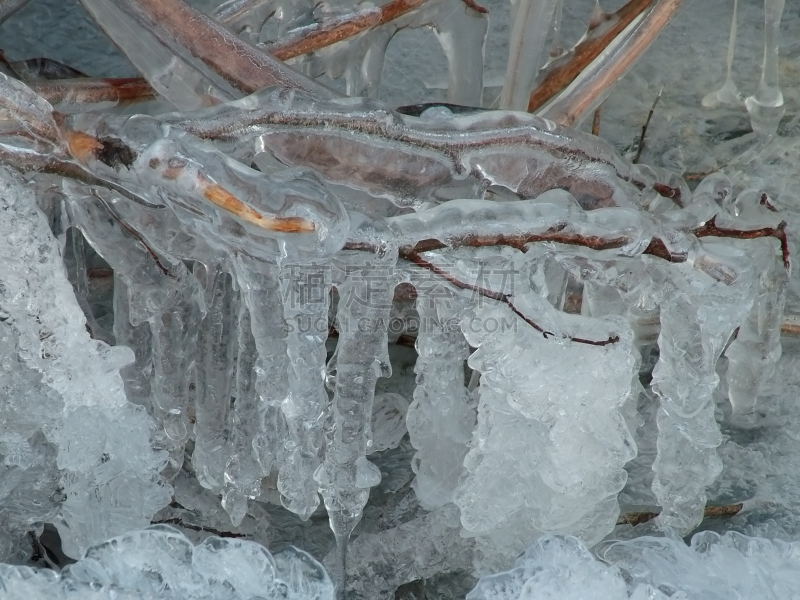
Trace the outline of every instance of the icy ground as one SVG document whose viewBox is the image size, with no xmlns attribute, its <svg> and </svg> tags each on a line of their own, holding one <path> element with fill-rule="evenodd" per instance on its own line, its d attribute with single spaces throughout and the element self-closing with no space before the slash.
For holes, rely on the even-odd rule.
<svg viewBox="0 0 800 600">
<path fill-rule="evenodd" d="M 706 493 L 709 506 L 745 504 L 737 516 L 705 519 L 689 546 L 677 537 L 664 537 L 652 524 L 620 525 L 590 552 L 574 537 L 544 537 L 535 542 L 513 569 L 475 580 L 472 541 L 463 539 L 453 505 L 437 506 L 437 489 L 426 489 L 410 468 L 415 450 L 398 419 L 420 392 L 415 392 L 416 351 L 401 345 L 390 346 L 393 377 L 378 380 L 375 423 L 379 450 L 369 457 L 382 472 L 353 536 L 348 570 L 354 598 L 389 598 L 410 599 L 509 600 L 587 598 L 681 599 L 791 598 L 800 586 L 800 370 L 800 340 L 783 335 L 783 354 L 759 401 L 757 412 L 745 421 L 731 421 L 725 377 L 714 394 L 717 421 L 722 423 L 721 474 Z M 279 505 L 276 486 L 267 481 L 259 501 L 250 502 L 235 527 L 214 493 L 199 484 L 188 460 L 172 482 L 174 492 L 167 507 L 154 514 L 146 501 L 122 523 L 89 522 L 84 525 L 97 540 L 122 535 L 88 550 L 85 557 L 60 571 L 0 565 L 0 589 L 10 598 L 289 598 L 297 600 L 333 598 L 333 589 L 320 564 L 335 570 L 334 541 L 324 509 L 317 509 L 306 522 Z M 733 164 L 729 162 L 754 143 L 745 106 L 703 109 L 701 98 L 722 85 L 732 1 L 696 0 L 686 7 L 604 104 L 599 134 L 627 158 L 634 156 L 642 126 L 660 89 L 664 89 L 649 126 L 642 161 L 690 175 L 723 167 L 738 187 L 765 190 L 789 224 L 790 238 L 800 239 L 800 5 L 789 1 L 783 14 L 780 71 L 786 110 L 777 139 Z M 0 28 L 0 46 L 9 58 L 52 57 L 95 76 L 133 76 L 137 72 L 106 39 L 75 0 L 35 0 Z M 432 33 L 424 29 L 400 33 L 390 48 L 379 98 L 390 106 L 445 99 L 445 60 Z M 625 466 L 630 478 L 619 498 L 622 513 L 651 510 L 657 503 L 651 489 L 655 440 L 653 398 L 642 395 L 640 408 L 647 421 L 635 434 L 639 455 Z M 739 8 L 740 25 L 733 76 L 742 92 L 752 94 L 760 76 L 763 21 L 762 2 L 742 2 Z M 486 106 L 496 102 L 506 62 L 504 41 L 508 36 L 508 2 L 485 1 L 492 18 L 486 53 Z M 6 460 L 8 469 L 27 460 L 74 471 L 72 491 L 81 492 L 81 458 L 43 444 L 26 449 L 21 440 L 19 455 Z M 167 503 L 154 478 L 167 459 L 148 449 L 135 452 L 154 475 L 124 493 L 139 494 L 156 507 Z M 89 294 L 100 337 L 114 328 L 110 288 L 95 280 Z M 585 23 L 592 3 L 566 1 L 567 39 L 575 39 Z M 84 415 L 93 410 L 93 401 L 77 396 L 67 376 L 58 396 L 42 398 L 42 407 L 59 407 L 59 402 L 85 402 Z M 126 456 L 115 444 L 123 438 L 133 447 L 147 443 L 111 420 L 107 453 Z M 39 386 L 33 368 L 17 363 L 15 354 L 3 357 L 18 386 Z M 495 491 L 483 474 L 460 487 L 455 498 Z M 790 279 L 786 314 L 800 314 L 800 291 L 797 268 Z M 16 500 L 35 504 L 45 522 L 55 514 L 55 500 L 43 496 Z M 114 367 L 128 357 L 104 355 L 108 390 L 120 385 Z M 118 390 L 113 407 L 134 422 L 138 413 Z M 433 530 L 448 547 L 423 547 L 418 541 Z M 40 568 L 60 549 L 55 545 L 36 554 Z M 2 547 L 10 564 L 28 559 L 11 555 L 11 542 Z M 18 482 L 11 482 L 0 493 L 7 498 Z M 105 264 L 92 254 L 87 260 L 99 269 Z M 72 357 L 65 351 L 63 370 L 69 372 Z M 145 526 L 149 520 L 163 526 L 126 533 Z M 217 538 L 220 531 L 249 541 Z M 451 382 L 466 374 L 461 371 L 448 373 Z M 3 340 L 15 349 L 26 340 Z M 716 369 L 724 374 L 727 359 L 722 357 Z M 512 514 L 502 533 L 515 527 Z M 48 413 L 30 417 L 47 422 Z M 465 353 L 454 341 L 452 353 Z"/>
</svg>

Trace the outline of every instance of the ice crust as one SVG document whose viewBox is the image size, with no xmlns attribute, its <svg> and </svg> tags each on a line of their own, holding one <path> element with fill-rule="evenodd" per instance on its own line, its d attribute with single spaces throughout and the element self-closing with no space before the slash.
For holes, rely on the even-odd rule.
<svg viewBox="0 0 800 600">
<path fill-rule="evenodd" d="M 10 425 L 3 428 L 5 465 L 4 505 L 16 506 L 4 527 L 12 531 L 36 521 L 52 518 L 61 533 L 65 552 L 79 558 L 89 545 L 148 524 L 153 514 L 168 502 L 172 491 L 159 475 L 167 457 L 151 448 L 152 421 L 144 409 L 127 402 L 119 370 L 133 361 L 132 351 L 125 347 L 113 347 L 89 337 L 85 319 L 66 275 L 59 246 L 35 202 L 33 193 L 14 175 L 5 170 L 0 175 L 0 198 L 3 213 L 2 226 L 2 280 L 3 378 L 8 393 L 4 393 L 3 410 Z M 47 498 L 40 507 L 33 497 L 19 505 L 14 489 L 25 480 Z M 19 413 L 27 415 L 22 421 L 14 417 Z M 63 500 L 54 506 L 55 497 Z M 27 381 L 30 386 L 16 387 Z"/>
<path fill-rule="evenodd" d="M 482 578 L 477 585 L 467 596 L 467 600 L 527 600 L 551 598 L 556 599 L 659 600 L 669 598 L 692 600 L 710 600 L 737 597 L 743 598 L 776 599 L 794 596 L 798 583 L 797 544 L 746 536 L 733 532 L 722 535 L 712 532 L 702 532 L 695 535 L 688 546 L 681 539 L 674 537 L 643 537 L 629 541 L 611 542 L 601 545 L 598 552 L 602 561 L 593 556 L 579 539 L 571 537 L 543 536 L 518 559 L 514 569 Z"/>
<path fill-rule="evenodd" d="M 249 541 L 210 537 L 195 547 L 181 532 L 166 526 L 154 526 L 146 529 L 131 531 L 88 549 L 85 556 L 59 573 L 19 566 L 0 565 L 0 590 L 9 598 L 18 598 L 66 600 L 72 599 L 211 600 L 248 600 L 255 597 L 270 600 L 334 600 L 334 588 L 324 569 L 307 553 L 290 546 L 273 555 L 259 544 Z"/>
</svg>

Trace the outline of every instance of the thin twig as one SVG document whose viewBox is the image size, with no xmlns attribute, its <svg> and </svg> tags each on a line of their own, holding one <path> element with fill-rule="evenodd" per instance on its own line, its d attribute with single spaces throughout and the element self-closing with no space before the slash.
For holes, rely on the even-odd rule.
<svg viewBox="0 0 800 600">
<path fill-rule="evenodd" d="M 459 289 L 467 290 L 477 293 L 482 296 L 502 303 L 509 307 L 511 311 L 536 330 L 540 332 L 545 339 L 555 334 L 544 329 L 518 309 L 513 303 L 511 294 L 497 292 L 461 281 L 440 267 L 426 260 L 416 253 L 405 254 L 405 258 L 417 265 L 440 276 Z M 591 340 L 569 336 L 563 336 L 572 341 L 581 344 L 597 346 L 604 346 L 618 342 L 620 338 L 615 335 L 603 340 Z"/>
<path fill-rule="evenodd" d="M 636 164 L 638 163 L 644 148 L 646 134 L 655 109 L 663 93 L 663 86 L 662 86 L 649 111 L 645 122 L 642 128 L 637 151 L 632 163 Z"/>
<path fill-rule="evenodd" d="M 208 533 L 223 538 L 247 539 L 248 535 L 237 533 L 187 523 L 177 517 L 152 521 L 151 524 L 166 524 L 175 525 L 194 531 Z"/>
<path fill-rule="evenodd" d="M 595 110 L 593 119 L 592 128 L 592 134 L 599 137 L 601 120 L 602 110 L 602 105 Z"/>
<path fill-rule="evenodd" d="M 719 172 L 722 168 L 718 168 L 710 171 L 694 173 L 690 173 L 683 176 L 686 181 L 691 181 L 703 179 L 708 176 L 715 173 Z"/>
<path fill-rule="evenodd" d="M 786 231 L 787 224 L 784 220 L 776 227 L 765 227 L 753 230 L 740 230 L 723 228 L 716 225 L 716 215 L 704 225 L 692 232 L 697 238 L 708 237 L 717 237 L 741 239 L 755 239 L 765 237 L 773 237 L 780 241 L 784 265 L 787 270 L 790 266 L 790 253 Z"/>
<path fill-rule="evenodd" d="M 652 5 L 653 0 L 631 0 L 613 14 L 604 15 L 601 21 L 590 25 L 588 34 L 582 42 L 575 46 L 568 55 L 543 68 L 544 77 L 531 94 L 528 106 L 528 112 L 535 112 L 568 86 L 581 72 L 605 50 L 608 46 L 635 18 Z"/>
</svg>

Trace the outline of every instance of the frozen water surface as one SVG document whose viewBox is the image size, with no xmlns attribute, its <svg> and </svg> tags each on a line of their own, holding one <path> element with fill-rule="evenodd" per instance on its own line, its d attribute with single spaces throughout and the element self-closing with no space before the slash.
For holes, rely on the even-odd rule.
<svg viewBox="0 0 800 600">
<path fill-rule="evenodd" d="M 541 67 L 557 70 L 606 32 L 628 10 L 622 0 L 438 0 L 381 4 L 295 0 L 192 1 L 196 14 L 175 0 L 0 0 L 0 589 L 7 598 L 225 598 L 450 600 L 791 598 L 800 583 L 800 408 L 800 299 L 795 240 L 800 236 L 798 7 L 795 1 L 689 0 L 605 99 L 600 111 L 570 115 L 576 131 L 524 112 Z M 296 53 L 296 41 L 343 30 L 342 24 L 383 23 L 336 44 Z M 584 77 L 541 113 L 562 116 L 597 80 Z M 589 69 L 605 73 L 631 49 L 612 45 Z M 653 24 L 646 10 L 622 34 L 634 37 Z M 129 103 L 117 88 L 137 89 L 141 102 Z"/>
</svg>

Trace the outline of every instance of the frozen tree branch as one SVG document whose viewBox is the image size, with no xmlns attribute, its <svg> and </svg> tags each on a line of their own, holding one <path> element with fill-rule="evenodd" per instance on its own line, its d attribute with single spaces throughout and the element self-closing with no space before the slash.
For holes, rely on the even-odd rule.
<svg viewBox="0 0 800 600">
<path fill-rule="evenodd" d="M 540 74 L 541 80 L 530 96 L 527 110 L 534 113 L 575 80 L 585 68 L 591 64 L 638 16 L 653 4 L 653 0 L 631 0 L 614 13 L 602 15 L 600 20 L 592 23 L 581 41 L 567 54 L 545 65 Z"/>
<path fill-rule="evenodd" d="M 565 126 L 573 126 L 602 102 L 614 86 L 625 74 L 668 24 L 682 6 L 684 0 L 659 0 L 655 5 L 622 41 L 588 68 L 583 71 L 579 79 L 575 80 L 571 86 L 541 114 Z"/>
</svg>

